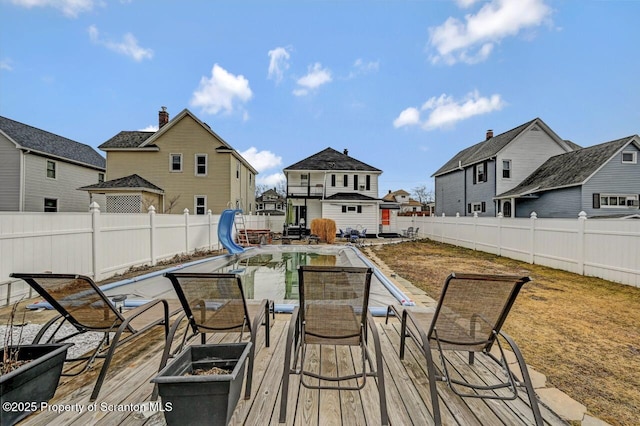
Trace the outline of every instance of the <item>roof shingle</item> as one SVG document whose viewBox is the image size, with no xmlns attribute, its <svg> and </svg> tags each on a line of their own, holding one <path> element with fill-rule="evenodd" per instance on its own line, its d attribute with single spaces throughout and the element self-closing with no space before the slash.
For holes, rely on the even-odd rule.
<svg viewBox="0 0 640 426">
<path fill-rule="evenodd" d="M 380 172 L 382 171 L 364 163 L 334 149 L 329 147 L 290 166 L 283 170 L 325 170 L 348 171 L 363 171 Z"/>
</svg>

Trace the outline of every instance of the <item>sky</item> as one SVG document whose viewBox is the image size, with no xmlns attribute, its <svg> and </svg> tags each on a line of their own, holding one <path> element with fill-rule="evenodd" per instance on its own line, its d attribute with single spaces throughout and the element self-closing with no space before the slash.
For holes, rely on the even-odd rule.
<svg viewBox="0 0 640 426">
<path fill-rule="evenodd" d="M 457 152 L 484 139 L 488 128 L 499 134 L 539 116 L 557 135 L 585 147 L 640 133 L 640 0 L 617 1 L 575 0 L 255 0 L 0 0 L 0 115 L 96 147 L 123 130 L 157 130 L 159 108 L 166 106 L 171 118 L 188 108 L 258 169 L 257 184 L 274 187 L 283 176 L 282 169 L 328 147 L 349 151 L 350 156 L 383 171 L 379 181 L 379 197 L 398 189 L 434 188 L 432 174 Z"/>
</svg>

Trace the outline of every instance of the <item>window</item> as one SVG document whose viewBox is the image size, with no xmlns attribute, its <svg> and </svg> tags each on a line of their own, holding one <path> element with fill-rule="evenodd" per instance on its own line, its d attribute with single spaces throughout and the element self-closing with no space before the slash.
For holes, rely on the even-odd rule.
<svg viewBox="0 0 640 426">
<path fill-rule="evenodd" d="M 170 172 L 182 172 L 182 154 L 172 154 L 174 153 L 170 154 Z"/>
<path fill-rule="evenodd" d="M 206 176 L 207 174 L 207 154 L 196 154 L 195 157 L 195 175 L 198 176 Z"/>
<path fill-rule="evenodd" d="M 44 212 L 58 212 L 57 199 L 51 199 L 45 198 L 44 201 Z"/>
<path fill-rule="evenodd" d="M 475 212 L 479 213 L 486 212 L 486 202 L 477 202 L 475 203 L 469 203 L 467 206 L 467 212 L 470 214 Z"/>
<path fill-rule="evenodd" d="M 346 187 L 348 186 L 348 175 L 344 175 L 343 178 L 343 186 Z"/>
<path fill-rule="evenodd" d="M 105 178 L 105 174 L 103 173 L 98 173 L 98 183 L 103 183 Z"/>
<path fill-rule="evenodd" d="M 637 208 L 639 205 L 638 198 L 639 200 L 639 195 L 622 194 L 599 194 L 599 207 L 602 208 L 616 208 L 633 207 Z M 594 197 L 594 208 L 598 208 L 595 204 L 597 204 Z"/>
<path fill-rule="evenodd" d="M 365 186 L 366 190 L 370 190 L 371 188 L 371 177 L 370 175 L 366 175 L 366 179 Z"/>
<path fill-rule="evenodd" d="M 502 163 L 503 167 L 502 172 L 502 177 L 506 179 L 512 178 L 511 177 L 511 160 L 503 160 Z"/>
<path fill-rule="evenodd" d="M 198 215 L 204 215 L 206 212 L 206 196 L 195 196 L 195 214 Z"/>
<path fill-rule="evenodd" d="M 331 186 L 334 187 L 336 186 L 336 176 L 337 175 L 333 174 L 331 176 Z"/>
<path fill-rule="evenodd" d="M 488 181 L 487 180 L 486 171 L 486 161 L 485 163 L 481 163 L 474 166 L 474 179 L 473 184 L 484 182 Z"/>
<path fill-rule="evenodd" d="M 239 179 L 240 177 L 240 163 L 238 160 L 236 167 L 236 178 Z"/>
<path fill-rule="evenodd" d="M 353 182 L 353 188 L 354 190 L 358 190 L 359 189 L 358 182 L 358 175 L 354 175 Z"/>
<path fill-rule="evenodd" d="M 46 171 L 46 177 L 48 178 L 55 179 L 56 177 L 56 163 L 53 161 L 47 160 Z"/>
<path fill-rule="evenodd" d="M 637 162 L 637 152 L 623 152 L 622 155 L 622 163 L 627 164 L 636 164 Z"/>
</svg>

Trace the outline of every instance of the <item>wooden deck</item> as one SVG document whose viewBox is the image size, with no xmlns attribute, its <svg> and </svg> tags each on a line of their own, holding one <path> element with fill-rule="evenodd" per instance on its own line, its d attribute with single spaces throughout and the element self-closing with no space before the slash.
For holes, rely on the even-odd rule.
<svg viewBox="0 0 640 426">
<path fill-rule="evenodd" d="M 153 339 L 135 340 L 122 348 L 102 388 L 95 411 L 88 412 L 89 399 L 97 369 L 74 378 L 63 378 L 51 405 L 70 404 L 64 412 L 43 411 L 33 414 L 20 424 L 26 425 L 60 424 L 79 425 L 165 425 L 163 413 L 157 413 L 145 418 L 133 405 L 149 400 L 153 387 L 150 381 L 157 371 L 163 342 L 160 335 Z M 400 338 L 398 321 L 394 320 L 387 325 L 377 318 L 384 360 L 387 400 L 390 423 L 394 425 L 419 425 L 432 424 L 430 397 L 424 359 L 413 342 L 408 344 L 405 360 L 399 359 L 397 350 Z M 380 424 L 379 399 L 375 380 L 370 378 L 362 391 L 326 391 L 310 390 L 300 386 L 299 376 L 292 374 L 290 384 L 287 424 L 322 425 L 342 424 L 347 425 Z M 259 333 L 251 400 L 240 399 L 230 424 L 263 425 L 277 425 L 281 393 L 281 384 L 288 315 L 277 315 L 271 330 L 271 347 L 264 348 L 264 332 Z M 475 398 L 460 399 L 441 382 L 438 387 L 444 425 L 528 425 L 534 424 L 526 393 L 513 401 L 480 400 Z M 345 373 L 354 370 L 360 360 L 359 349 L 324 347 L 309 350 L 307 361 L 324 373 L 331 372 Z M 473 371 L 465 362 L 465 354 L 460 354 L 456 367 L 457 371 L 472 375 L 488 383 L 496 381 L 494 364 L 483 356 L 477 356 Z M 541 409 L 546 425 L 566 425 L 564 421 L 541 404 Z M 237 334 L 223 335 L 217 334 L 208 339 L 211 343 L 236 341 Z"/>
</svg>

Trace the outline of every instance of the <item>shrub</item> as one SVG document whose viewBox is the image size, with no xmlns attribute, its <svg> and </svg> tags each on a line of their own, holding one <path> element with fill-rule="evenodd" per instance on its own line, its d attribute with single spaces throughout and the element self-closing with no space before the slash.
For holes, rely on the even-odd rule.
<svg viewBox="0 0 640 426">
<path fill-rule="evenodd" d="M 336 233 L 336 225 L 334 220 L 330 219 L 320 218 L 311 220 L 311 233 L 317 235 L 321 240 L 325 241 L 330 244 L 335 243 Z"/>
</svg>

